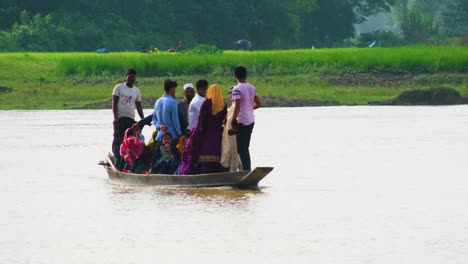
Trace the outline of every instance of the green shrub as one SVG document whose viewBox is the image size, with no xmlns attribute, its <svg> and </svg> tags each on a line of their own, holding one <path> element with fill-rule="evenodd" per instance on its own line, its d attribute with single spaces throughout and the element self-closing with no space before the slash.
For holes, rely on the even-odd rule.
<svg viewBox="0 0 468 264">
<path fill-rule="evenodd" d="M 44 16 L 37 14 L 32 17 L 25 10 L 21 14 L 21 19 L 19 23 L 15 23 L 10 32 L 4 32 L 0 35 L 0 39 L 4 39 L 3 42 L 7 40 L 6 45 L 8 45 L 6 50 L 18 49 L 22 50 L 37 51 L 60 51 L 67 50 L 70 45 L 71 47 L 72 39 L 71 32 L 66 28 L 62 26 L 54 24 L 51 15 Z M 0 40 L 0 44 L 2 44 L 2 40 Z"/>
<path fill-rule="evenodd" d="M 184 50 L 183 53 L 190 54 L 222 54 L 223 52 L 223 50 L 218 48 L 217 47 L 213 45 L 200 44 L 195 47 L 191 49 Z"/>
</svg>

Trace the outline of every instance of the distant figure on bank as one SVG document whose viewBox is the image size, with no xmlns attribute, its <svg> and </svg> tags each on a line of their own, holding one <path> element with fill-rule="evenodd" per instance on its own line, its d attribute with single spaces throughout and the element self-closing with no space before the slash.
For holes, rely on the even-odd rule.
<svg viewBox="0 0 468 264">
<path fill-rule="evenodd" d="M 245 39 L 242 39 L 234 43 L 234 48 L 237 50 L 252 50 L 252 45 L 250 41 Z"/>
<path fill-rule="evenodd" d="M 222 145 L 221 160 L 220 162 L 222 166 L 232 172 L 242 171 L 242 166 L 240 158 L 237 149 L 237 141 L 236 136 L 233 136 L 238 133 L 232 127 L 232 123 L 234 112 L 235 107 L 235 103 L 232 99 L 232 91 L 234 87 L 231 87 L 228 93 L 229 97 L 232 102 L 232 104 L 227 113 L 226 120 L 223 131 L 222 141 Z"/>
<path fill-rule="evenodd" d="M 119 153 L 120 146 L 124 138 L 125 131 L 135 123 L 135 108 L 142 120 L 144 116 L 141 104 L 141 91 L 134 85 L 136 78 L 136 71 L 133 69 L 128 69 L 126 76 L 126 82 L 121 84 L 116 85 L 113 91 L 112 104 L 113 117 L 114 119 L 113 124 L 114 132 L 113 137 L 112 150 L 117 163 L 120 161 L 121 157 Z"/>
<path fill-rule="evenodd" d="M 251 162 L 249 149 L 251 137 L 255 121 L 253 110 L 261 107 L 261 102 L 257 94 L 256 88 L 247 82 L 247 69 L 241 66 L 235 69 L 234 76 L 238 83 L 239 84 L 233 88 L 232 99 L 235 105 L 232 123 L 232 127 L 234 131 L 237 131 L 237 148 L 242 164 L 244 170 L 251 170 Z"/>
<path fill-rule="evenodd" d="M 214 173 L 226 171 L 220 164 L 221 154 L 221 147 L 223 128 L 223 122 L 226 118 L 227 108 L 220 88 L 216 83 L 208 89 L 207 98 L 204 102 L 200 110 L 198 123 L 192 134 L 186 143 L 182 157 L 180 169 L 180 174 L 197 174 Z"/>
<path fill-rule="evenodd" d="M 153 123 L 156 128 L 158 132 L 156 138 L 156 142 L 161 142 L 163 135 L 167 132 L 172 134 L 176 142 L 181 135 L 180 120 L 179 122 L 178 107 L 175 97 L 177 85 L 177 82 L 170 80 L 165 80 L 164 86 L 165 94 L 159 99 L 155 103 L 153 115 Z"/>
<path fill-rule="evenodd" d="M 183 51 L 184 47 L 183 42 L 184 41 L 180 40 L 178 42 L 175 50 L 178 52 L 179 52 Z"/>
<path fill-rule="evenodd" d="M 96 52 L 99 54 L 106 54 L 110 52 L 108 49 L 104 48 L 99 48 Z"/>
<path fill-rule="evenodd" d="M 199 114 L 201 106 L 205 100 L 206 99 L 205 97 L 207 92 L 208 86 L 208 82 L 205 80 L 200 80 L 196 83 L 196 87 L 197 93 L 191 102 L 189 106 L 188 113 L 189 111 L 189 122 L 188 129 L 191 131 L 197 126 Z"/>
<path fill-rule="evenodd" d="M 181 130 L 184 135 L 186 130 L 188 126 L 188 109 L 191 102 L 194 97 L 195 93 L 193 84 L 189 83 L 188 83 L 184 85 L 184 99 L 178 103 L 179 118 L 181 126 Z"/>
<path fill-rule="evenodd" d="M 118 167 L 123 167 L 122 171 L 126 172 L 130 172 L 139 174 L 144 172 L 148 170 L 148 166 L 143 155 L 144 153 L 145 143 L 139 139 L 138 132 L 131 128 L 127 128 L 124 139 L 120 147 L 120 154 L 123 159 L 122 160 L 123 166 L 117 163 Z"/>
<path fill-rule="evenodd" d="M 177 43 L 176 48 L 172 47 L 168 49 L 168 52 L 180 52 L 184 50 L 183 41 L 181 40 L 180 39 Z"/>
<path fill-rule="evenodd" d="M 157 147 L 155 152 L 153 156 L 152 167 L 151 172 L 155 174 L 174 174 L 178 167 L 180 163 L 180 154 L 174 145 L 171 134 L 169 132 L 165 132 L 162 138 L 162 143 Z"/>
</svg>

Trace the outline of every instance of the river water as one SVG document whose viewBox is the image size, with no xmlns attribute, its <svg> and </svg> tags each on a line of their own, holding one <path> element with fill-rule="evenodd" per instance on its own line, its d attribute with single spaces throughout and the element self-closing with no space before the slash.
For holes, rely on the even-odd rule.
<svg viewBox="0 0 468 264">
<path fill-rule="evenodd" d="M 3 125 L 0 131 L 0 263 L 181 263 L 185 261 L 195 263 L 419 263 L 465 263 L 468 259 L 468 106 L 446 107 L 340 107 L 261 109 L 256 113 L 257 121 L 251 145 L 253 166 L 274 166 L 275 170 L 261 182 L 259 190 L 205 189 L 186 189 L 126 186 L 108 180 L 105 171 L 96 164 L 110 148 L 112 138 L 111 111 L 0 111 L 0 121 Z M 151 131 L 147 126 L 144 131 L 148 138 Z"/>
</svg>

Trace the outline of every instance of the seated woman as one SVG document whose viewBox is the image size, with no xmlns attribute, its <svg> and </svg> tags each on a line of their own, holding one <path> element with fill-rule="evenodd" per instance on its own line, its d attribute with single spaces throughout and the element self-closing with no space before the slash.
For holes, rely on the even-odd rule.
<svg viewBox="0 0 468 264">
<path fill-rule="evenodd" d="M 148 165 L 143 156 L 145 146 L 144 142 L 140 140 L 138 136 L 138 132 L 131 128 L 128 128 L 125 133 L 124 139 L 120 147 L 120 154 L 123 159 L 125 163 L 122 167 L 122 172 L 130 172 L 138 174 L 148 170 Z"/>
<path fill-rule="evenodd" d="M 181 164 L 179 173 L 183 175 L 190 174 L 197 174 L 214 173 L 228 171 L 220 165 L 221 147 L 223 128 L 223 122 L 226 116 L 227 110 L 220 87 L 216 83 L 208 89 L 206 98 L 201 107 L 197 126 L 192 132 L 191 136 L 186 142 L 182 156 Z"/>
<path fill-rule="evenodd" d="M 155 174 L 174 174 L 178 167 L 180 163 L 180 155 L 177 149 L 174 145 L 171 133 L 167 132 L 162 136 L 162 143 L 157 146 L 154 155 L 153 154 L 152 168 L 151 172 Z"/>
<path fill-rule="evenodd" d="M 155 151 L 157 146 L 158 146 L 158 141 L 157 143 L 156 139 L 158 132 L 157 130 L 154 130 L 152 133 L 151 137 L 147 144 L 146 143 L 147 148 L 151 151 L 152 155 L 153 155 Z"/>
</svg>

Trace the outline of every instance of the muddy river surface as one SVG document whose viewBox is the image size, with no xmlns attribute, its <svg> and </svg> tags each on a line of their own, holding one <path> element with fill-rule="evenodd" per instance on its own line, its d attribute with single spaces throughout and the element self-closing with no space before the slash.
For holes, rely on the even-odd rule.
<svg viewBox="0 0 468 264">
<path fill-rule="evenodd" d="M 445 107 L 341 107 L 260 109 L 256 114 L 257 120 L 251 144 L 252 166 L 274 166 L 275 170 L 261 182 L 259 190 L 205 189 L 187 189 L 127 186 L 108 180 L 104 169 L 96 164 L 110 148 L 112 139 L 112 115 L 110 110 L 56 111 L 0 111 L 0 263 L 120 263 L 354 263 L 358 264 L 369 263 L 466 263 L 468 256 L 468 106 Z M 146 127 L 144 133 L 148 139 L 152 128 Z"/>
</svg>

